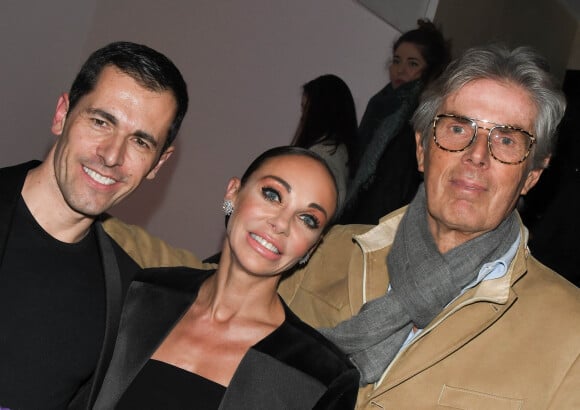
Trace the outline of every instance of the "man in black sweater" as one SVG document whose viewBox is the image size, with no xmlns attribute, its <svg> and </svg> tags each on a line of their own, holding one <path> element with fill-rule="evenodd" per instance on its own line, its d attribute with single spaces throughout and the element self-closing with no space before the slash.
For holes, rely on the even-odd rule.
<svg viewBox="0 0 580 410">
<path fill-rule="evenodd" d="M 20 410 L 39 409 L 90 408 L 109 360 L 115 338 L 124 291 L 139 266 L 103 229 L 100 223 L 103 213 L 126 197 L 145 179 L 152 179 L 174 151 L 172 145 L 188 107 L 187 87 L 180 72 L 167 57 L 143 45 L 125 42 L 115 42 L 95 51 L 83 65 L 70 90 L 59 97 L 50 130 L 58 137 L 43 163 L 34 161 L 0 170 L 0 407 Z"/>
</svg>

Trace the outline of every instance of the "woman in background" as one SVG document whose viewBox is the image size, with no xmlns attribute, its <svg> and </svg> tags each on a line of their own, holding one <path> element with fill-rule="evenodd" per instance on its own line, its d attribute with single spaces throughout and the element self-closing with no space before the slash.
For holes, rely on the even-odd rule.
<svg viewBox="0 0 580 410">
<path fill-rule="evenodd" d="M 370 99 L 359 126 L 355 161 L 358 167 L 349 186 L 344 213 L 339 222 L 346 224 L 351 223 L 377 224 L 379 218 L 409 202 L 414 196 L 422 177 L 417 168 L 414 134 L 409 121 L 418 103 L 419 96 L 426 84 L 438 77 L 450 60 L 451 55 L 448 45 L 440 31 L 428 20 L 418 20 L 418 28 L 402 34 L 394 43 L 389 68 L 390 82 Z"/>
<path fill-rule="evenodd" d="M 232 178 L 227 185 L 223 208 L 228 220 L 219 265 L 216 271 L 205 271 L 188 268 L 159 268 L 143 270 L 132 283 L 127 294 L 112 360 L 94 408 L 99 409 L 297 409 L 354 409 L 358 387 L 358 372 L 336 347 L 294 315 L 276 293 L 281 276 L 288 274 L 296 264 L 305 262 L 320 240 L 337 207 L 336 185 L 331 172 L 322 158 L 308 150 L 295 147 L 280 147 L 266 151 L 251 164 L 241 179 Z"/>
<path fill-rule="evenodd" d="M 339 209 L 342 205 L 346 195 L 348 181 L 352 176 L 356 166 L 354 151 L 357 128 L 357 121 L 355 105 L 350 89 L 342 79 L 331 73 L 317 77 L 302 86 L 302 115 L 291 145 L 309 149 L 317 153 L 326 160 L 334 175 L 338 185 L 339 201 Z"/>
</svg>

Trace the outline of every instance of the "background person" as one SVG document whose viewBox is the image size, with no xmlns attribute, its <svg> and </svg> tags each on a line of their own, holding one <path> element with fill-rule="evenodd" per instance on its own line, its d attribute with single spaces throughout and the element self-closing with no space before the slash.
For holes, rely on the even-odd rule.
<svg viewBox="0 0 580 410">
<path fill-rule="evenodd" d="M 351 92 L 347 84 L 338 76 L 331 74 L 327 74 L 318 77 L 304 84 L 301 102 L 302 112 L 299 124 L 291 145 L 309 149 L 317 153 L 325 159 L 333 172 L 338 185 L 339 201 L 339 214 L 346 195 L 348 182 L 356 169 L 356 156 L 354 152 L 356 144 L 357 132 L 357 121 L 355 105 Z"/>
<path fill-rule="evenodd" d="M 414 196 L 421 179 L 416 163 L 414 134 L 409 122 L 418 103 L 419 95 L 426 85 L 440 74 L 450 60 L 450 52 L 449 47 L 442 34 L 432 23 L 426 20 L 418 20 L 418 28 L 407 32 L 400 36 L 394 44 L 389 69 L 390 82 L 370 99 L 358 129 L 356 163 L 358 167 L 349 186 L 344 215 L 339 221 L 344 224 L 353 223 L 377 223 L 380 217 L 408 203 Z"/>
<path fill-rule="evenodd" d="M 532 409 L 568 409 L 580 406 L 580 360 L 580 290 L 555 272 L 538 262 L 527 249 L 528 232 L 515 209 L 520 195 L 525 195 L 537 182 L 550 157 L 557 126 L 565 111 L 565 99 L 546 69 L 547 63 L 530 48 L 507 49 L 498 45 L 468 49 L 425 92 L 413 119 L 417 144 L 417 160 L 425 181 L 410 205 L 390 214 L 375 226 L 336 226 L 330 231 L 305 268 L 281 283 L 279 292 L 302 319 L 316 327 L 327 327 L 324 333 L 349 355 L 361 372 L 361 387 L 357 403 L 358 409 L 455 407 L 468 408 L 526 407 Z"/>
<path fill-rule="evenodd" d="M 167 57 L 143 45 L 125 42 L 115 42 L 95 51 L 83 65 L 69 91 L 59 96 L 51 129 L 58 138 L 43 162 L 33 161 L 0 170 L 0 406 L 15 409 L 64 409 L 76 394 L 73 408 L 89 408 L 111 354 L 116 332 L 123 294 L 132 276 L 139 268 L 136 262 L 104 232 L 100 222 L 103 213 L 129 195 L 145 179 L 153 179 L 174 150 L 172 145 L 188 107 L 187 87 L 179 71 Z M 182 262 L 202 266 L 195 257 L 183 254 Z M 151 237 L 150 243 L 158 250 L 166 249 L 165 245 Z"/>
<path fill-rule="evenodd" d="M 312 252 L 332 218 L 337 206 L 336 184 L 330 170 L 322 158 L 308 150 L 295 147 L 280 147 L 266 151 L 251 164 L 241 179 L 231 178 L 226 189 L 224 208 L 228 221 L 219 266 L 216 271 L 203 271 L 186 268 L 148 269 L 139 274 L 128 291 L 114 355 L 94 409 L 125 409 L 148 408 L 181 409 L 186 408 L 257 409 L 261 408 L 330 409 L 353 409 L 358 388 L 358 372 L 340 351 L 313 329 L 302 322 L 288 309 L 276 291 L 280 279 Z"/>
</svg>

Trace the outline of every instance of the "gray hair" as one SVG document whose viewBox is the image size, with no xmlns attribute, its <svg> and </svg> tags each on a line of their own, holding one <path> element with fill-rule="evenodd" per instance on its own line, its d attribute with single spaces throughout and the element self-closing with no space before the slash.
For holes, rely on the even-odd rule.
<svg viewBox="0 0 580 410">
<path fill-rule="evenodd" d="M 500 44 L 470 48 L 449 65 L 442 75 L 427 88 L 422 95 L 420 103 L 411 120 L 414 129 L 421 134 L 421 142 L 426 149 L 432 133 L 433 119 L 447 98 L 471 81 L 482 79 L 491 79 L 518 85 L 528 92 L 535 103 L 538 113 L 532 132 L 537 139 L 535 147 L 532 153 L 531 169 L 545 168 L 545 159 L 551 155 L 556 141 L 556 130 L 564 114 L 566 103 L 563 92 L 556 86 L 556 82 L 550 73 L 546 60 L 530 47 L 520 47 L 510 50 Z"/>
</svg>

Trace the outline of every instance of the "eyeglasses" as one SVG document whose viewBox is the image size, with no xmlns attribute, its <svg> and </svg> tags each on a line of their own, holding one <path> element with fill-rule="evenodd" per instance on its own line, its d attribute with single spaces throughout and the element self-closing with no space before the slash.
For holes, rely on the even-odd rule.
<svg viewBox="0 0 580 410">
<path fill-rule="evenodd" d="M 489 152 L 493 158 L 501 163 L 515 165 L 523 162 L 528 156 L 533 145 L 536 141 L 536 137 L 525 130 L 507 125 L 501 125 L 485 120 L 479 120 L 451 114 L 441 114 L 434 117 L 433 122 L 433 134 L 436 145 L 443 150 L 451 152 L 460 152 L 465 150 L 472 145 L 476 138 L 477 134 L 479 128 L 489 131 L 487 138 Z M 490 128 L 479 126 L 478 122 L 494 125 Z"/>
</svg>

